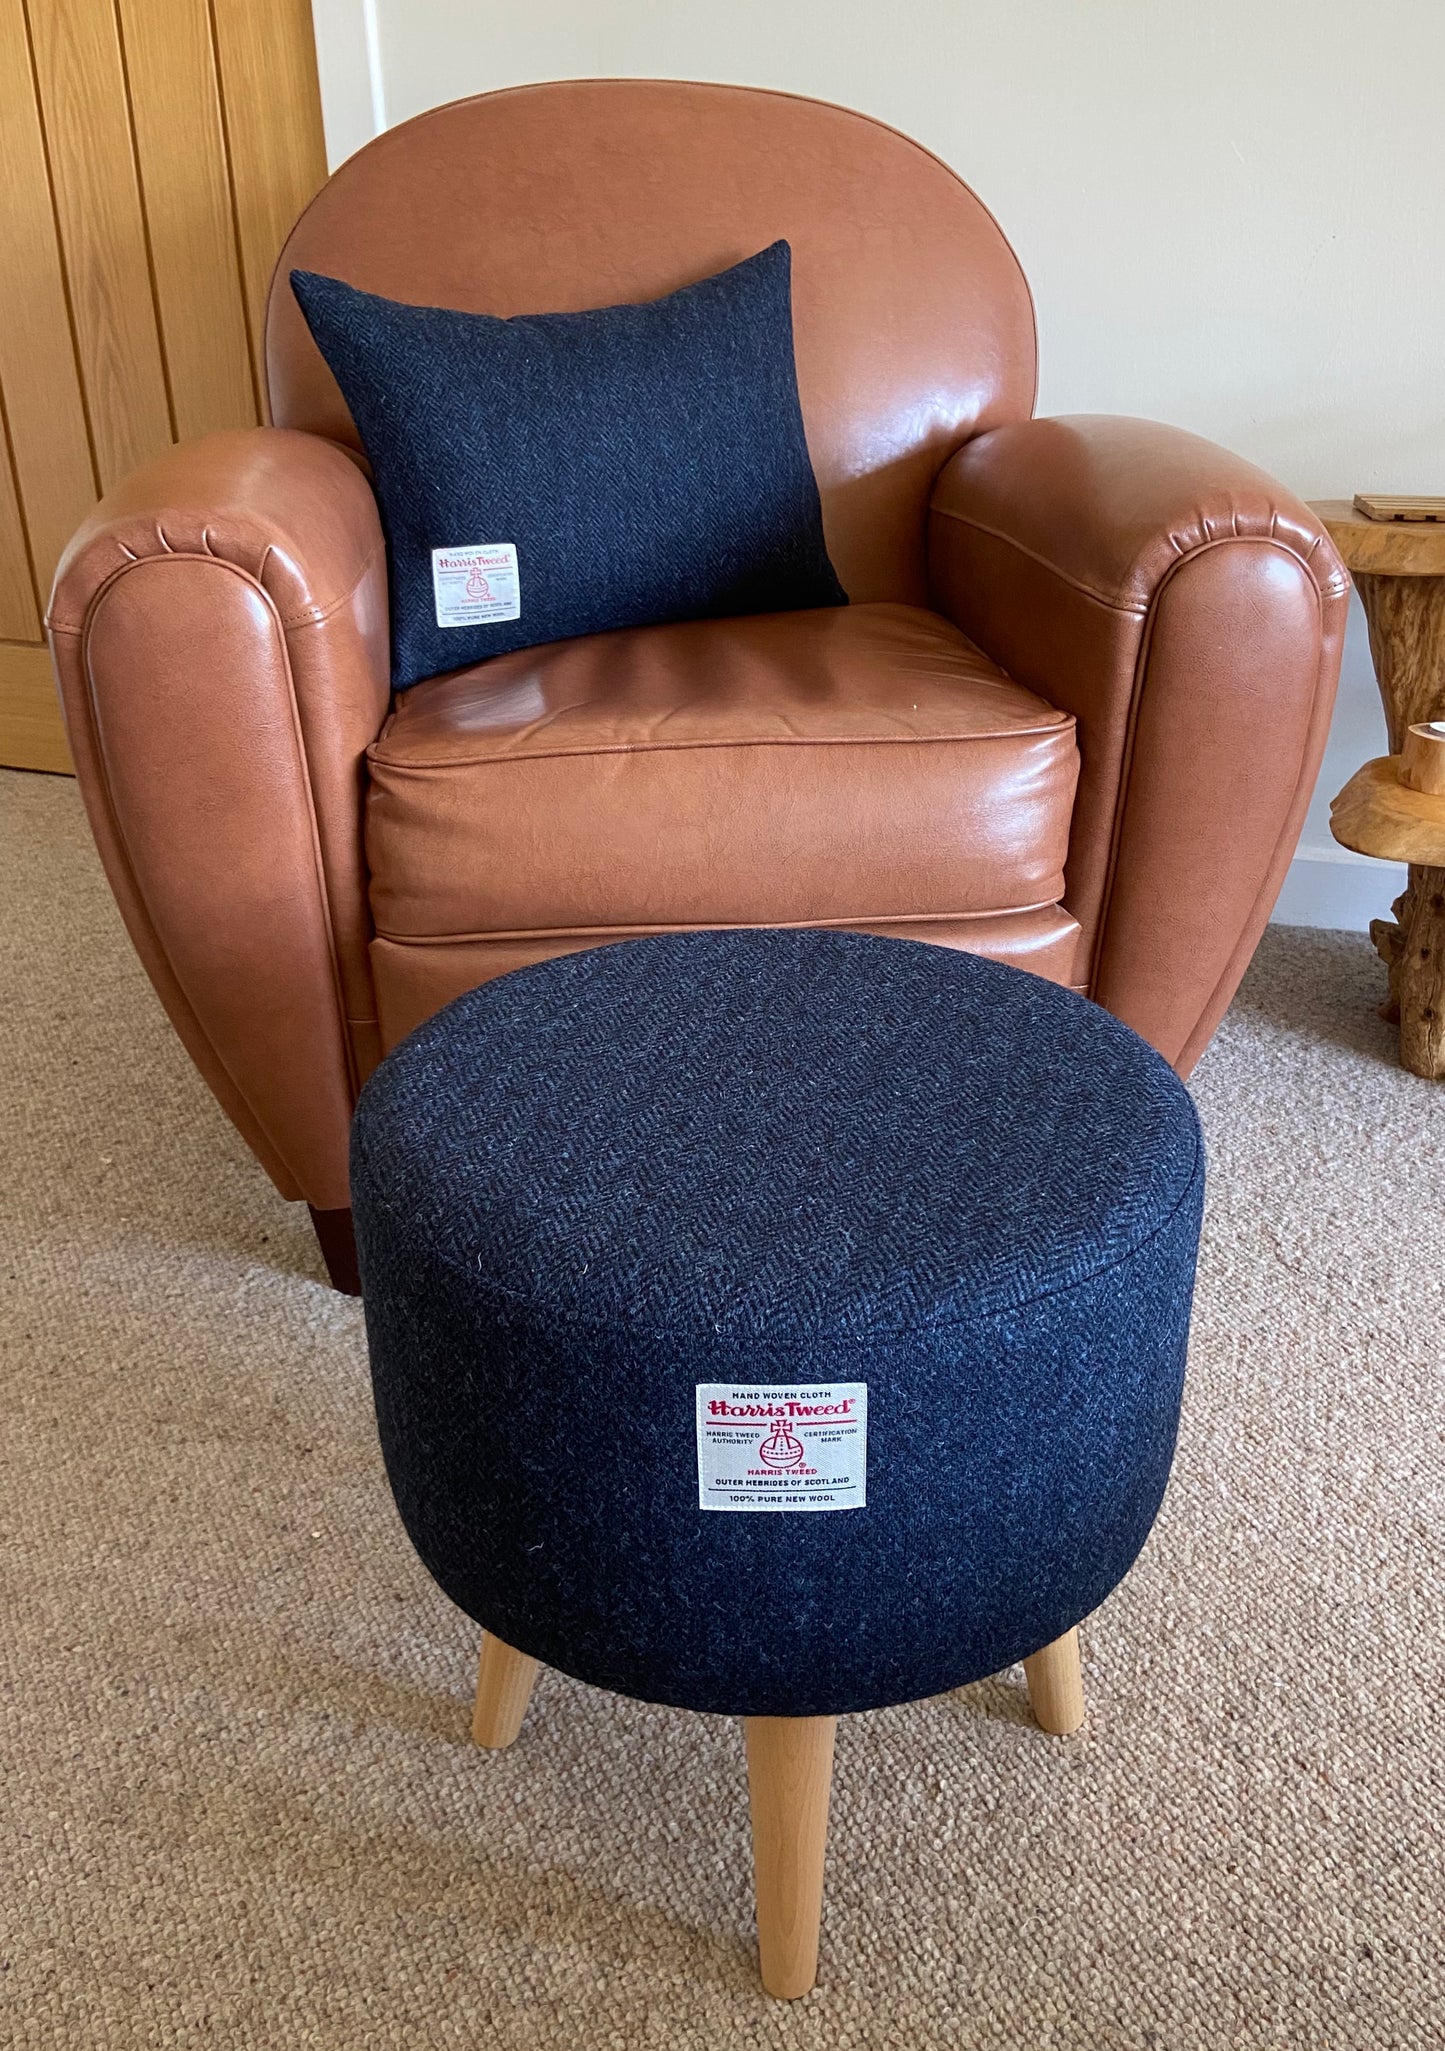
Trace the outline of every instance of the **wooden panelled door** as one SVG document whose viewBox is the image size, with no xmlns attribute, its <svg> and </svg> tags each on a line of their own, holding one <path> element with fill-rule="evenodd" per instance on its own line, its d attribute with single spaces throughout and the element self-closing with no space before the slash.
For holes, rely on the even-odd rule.
<svg viewBox="0 0 1445 2051">
<path fill-rule="evenodd" d="M 69 765 L 41 623 L 55 566 L 65 542 L 99 495 L 170 442 L 262 419 L 261 322 L 271 269 L 287 230 L 326 175 L 310 0 L 0 0 L 0 654 L 0 764 L 60 771 Z"/>
</svg>

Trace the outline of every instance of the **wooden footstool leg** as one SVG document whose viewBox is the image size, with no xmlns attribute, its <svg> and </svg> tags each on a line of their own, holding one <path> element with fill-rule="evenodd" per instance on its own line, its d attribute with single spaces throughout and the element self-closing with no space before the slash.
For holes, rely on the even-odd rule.
<svg viewBox="0 0 1445 2051">
<path fill-rule="evenodd" d="M 835 1717 L 779 1718 L 744 1718 L 749 1780 L 761 1977 L 766 1991 L 779 1999 L 794 1999 L 810 1991 L 816 1976 L 826 1836 L 836 1725 Z"/>
<path fill-rule="evenodd" d="M 1077 1628 L 1071 1630 L 1024 1661 L 1031 1708 L 1039 1727 L 1052 1734 L 1069 1735 L 1081 1727 L 1085 1714 Z"/>
<path fill-rule="evenodd" d="M 539 1661 L 512 1648 L 485 1630 L 482 1635 L 478 1677 L 472 1724 L 472 1736 L 477 1745 L 493 1749 L 504 1749 L 516 1739 L 529 1703 Z"/>
</svg>

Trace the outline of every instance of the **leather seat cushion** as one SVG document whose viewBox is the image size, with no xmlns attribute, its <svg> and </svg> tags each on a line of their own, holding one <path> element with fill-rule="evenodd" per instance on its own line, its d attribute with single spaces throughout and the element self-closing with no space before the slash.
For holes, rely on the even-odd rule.
<svg viewBox="0 0 1445 2051">
<path fill-rule="evenodd" d="M 382 1049 L 388 1050 L 460 994 L 496 977 L 568 953 L 591 949 L 603 943 L 648 937 L 657 930 L 617 927 L 595 932 L 421 940 L 374 939 L 370 947 Z M 852 920 L 827 922 L 835 928 L 944 946 L 996 960 L 1077 989 L 1079 926 L 1060 906 L 1042 907 L 954 919 Z M 803 921 L 810 929 L 825 922 Z"/>
<path fill-rule="evenodd" d="M 382 939 L 576 933 L 655 927 L 974 917 L 1058 902 L 1079 762 L 1072 719 L 1008 679 L 943 618 L 911 606 L 886 603 L 626 630 L 524 650 L 418 685 L 403 696 L 368 756 L 367 843 L 374 920 Z"/>
</svg>

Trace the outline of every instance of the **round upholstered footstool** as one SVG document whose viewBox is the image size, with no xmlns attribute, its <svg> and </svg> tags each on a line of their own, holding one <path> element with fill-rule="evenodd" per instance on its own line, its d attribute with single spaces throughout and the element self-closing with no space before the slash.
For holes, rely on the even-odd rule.
<svg viewBox="0 0 1445 2051">
<path fill-rule="evenodd" d="M 426 1567 L 485 1632 L 474 1731 L 484 1745 L 515 1736 L 538 1661 L 624 1695 L 746 1719 L 763 1981 L 777 1995 L 803 1993 L 814 1977 L 833 1733 L 836 1716 L 936 1694 L 1024 1660 L 1038 1720 L 1062 1732 L 1082 1718 L 1075 1625 L 1117 1585 L 1145 1541 L 1167 1481 L 1178 1417 L 1202 1201 L 1203 1153 L 1191 1099 L 1161 1058 L 1103 1010 L 1032 975 L 939 947 L 832 932 L 751 931 L 664 936 L 561 957 L 488 983 L 456 1001 L 399 1045 L 364 1088 L 354 1127 L 352 1188 L 380 1437 L 400 1515 Z"/>
</svg>

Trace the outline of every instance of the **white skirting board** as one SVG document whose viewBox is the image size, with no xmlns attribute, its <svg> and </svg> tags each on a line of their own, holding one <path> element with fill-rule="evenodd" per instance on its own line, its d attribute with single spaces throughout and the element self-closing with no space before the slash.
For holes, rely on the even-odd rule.
<svg viewBox="0 0 1445 2051">
<path fill-rule="evenodd" d="M 1272 917 L 1275 923 L 1366 932 L 1372 918 L 1388 916 L 1393 899 L 1405 888 L 1407 873 L 1404 865 L 1371 860 L 1338 847 L 1301 847 L 1292 863 Z"/>
</svg>

